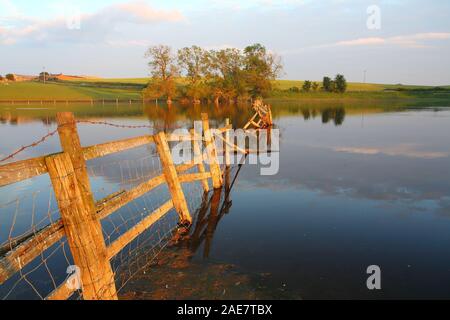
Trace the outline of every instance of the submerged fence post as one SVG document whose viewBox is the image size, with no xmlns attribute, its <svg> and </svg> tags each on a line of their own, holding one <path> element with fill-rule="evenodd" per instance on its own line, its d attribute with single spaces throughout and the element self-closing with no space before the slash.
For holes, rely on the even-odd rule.
<svg viewBox="0 0 450 320">
<path fill-rule="evenodd" d="M 161 132 L 155 136 L 155 141 L 157 149 L 163 170 L 164 175 L 167 182 L 174 206 L 180 217 L 181 223 L 185 223 L 192 224 L 192 218 L 189 212 L 188 206 L 183 192 L 181 184 L 179 180 L 176 168 L 172 158 L 169 145 L 166 136 L 164 132 Z"/>
<path fill-rule="evenodd" d="M 224 145 L 224 156 L 226 168 L 229 169 L 229 168 L 231 164 L 230 151 L 231 153 L 230 143 L 231 145 L 230 136 L 230 131 L 228 128 L 230 124 L 230 119 L 227 118 L 225 121 L 226 130 L 224 134 L 224 140 L 225 138 Z"/>
<path fill-rule="evenodd" d="M 196 132 L 194 128 L 190 131 L 193 141 L 193 147 L 194 161 L 197 165 L 199 173 L 206 173 L 206 171 L 205 167 L 203 163 L 203 155 L 198 140 L 199 138 L 201 142 L 202 141 L 201 136 L 197 133 Z M 205 179 L 201 180 L 204 192 L 207 193 L 210 191 L 208 179 Z"/>
<path fill-rule="evenodd" d="M 212 177 L 213 185 L 214 189 L 218 189 L 222 187 L 223 183 L 222 175 L 216 149 L 215 141 L 210 129 L 208 114 L 202 113 L 201 117 L 202 117 L 203 128 L 205 137 L 206 148 L 208 156 L 210 169 Z"/>
<path fill-rule="evenodd" d="M 84 263 L 80 268 L 86 268 L 88 276 L 83 281 L 83 295 L 85 299 L 117 299 L 114 277 L 110 263 L 107 258 L 106 247 L 103 236 L 100 222 L 97 217 L 96 209 L 90 183 L 85 160 L 83 154 L 75 119 L 73 114 L 69 112 L 57 113 L 58 130 L 61 146 L 65 155 L 65 159 L 55 158 L 50 158 L 49 169 L 54 185 L 56 197 L 63 201 L 60 205 L 61 215 L 71 215 L 64 218 L 69 224 L 64 223 L 67 231 L 67 238 L 71 237 L 71 250 L 73 255 L 78 257 L 76 261 Z M 68 172 L 72 177 L 66 178 L 60 173 L 65 170 L 69 170 L 72 166 L 73 174 Z M 74 186 L 69 185 L 57 190 L 58 186 L 64 183 L 70 183 Z M 67 194 L 60 195 L 56 192 L 64 192 Z M 75 200 L 73 205 L 71 202 L 72 196 Z M 64 164 L 68 168 L 59 168 Z M 70 186 L 74 190 L 65 190 Z M 77 224 L 73 224 L 74 218 Z M 50 171 L 52 164 L 54 168 Z M 82 199 L 77 200 L 78 196 Z M 88 253 L 90 255 L 83 257 Z"/>
<path fill-rule="evenodd" d="M 65 232 L 68 242 L 75 264 L 80 268 L 81 274 L 82 290 L 83 298 L 87 300 L 110 300 L 117 299 L 116 289 L 110 263 L 107 259 L 106 250 L 100 223 L 95 214 L 84 200 L 82 193 L 82 188 L 77 180 L 75 171 L 71 159 L 67 153 L 63 153 L 57 155 L 46 157 L 46 163 L 54 190 L 64 227 Z"/>
</svg>

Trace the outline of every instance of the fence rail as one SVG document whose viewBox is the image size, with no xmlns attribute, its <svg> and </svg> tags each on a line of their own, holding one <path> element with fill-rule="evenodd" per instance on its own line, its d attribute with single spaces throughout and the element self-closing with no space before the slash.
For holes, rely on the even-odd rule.
<svg viewBox="0 0 450 320">
<path fill-rule="evenodd" d="M 87 300 L 117 300 L 117 291 L 110 261 L 135 239 L 166 215 L 170 210 L 175 209 L 181 225 L 192 223 L 192 217 L 182 188 L 183 184 L 200 181 L 204 192 L 209 192 L 209 179 L 214 189 L 222 188 L 224 177 L 219 163 L 214 136 L 210 131 L 208 115 L 202 114 L 204 136 L 200 136 L 192 130 L 189 135 L 180 136 L 161 132 L 152 136 L 144 136 L 85 147 L 81 146 L 77 128 L 77 123 L 72 112 L 57 113 L 58 132 L 62 149 L 60 153 L 10 163 L 0 166 L 0 188 L 45 174 L 49 175 L 60 213 L 59 219 L 41 229 L 14 239 L 10 239 L 9 243 L 0 249 L 0 285 L 16 274 L 51 247 L 66 237 L 75 265 L 80 268 L 82 297 Z M 162 167 L 162 174 L 147 180 L 128 190 L 109 195 L 98 201 L 94 201 L 86 161 L 133 149 L 148 144 L 154 144 Z M 105 242 L 101 222 L 121 208 L 162 185 L 166 185 L 171 198 L 108 245 Z M 193 145 L 194 161 L 176 166 L 172 158 L 169 141 L 190 141 Z M 52 300 L 69 299 L 77 289 L 62 283 L 46 298 Z M 209 170 L 204 167 L 201 151 L 201 143 L 205 143 Z M 225 127 L 218 129 L 229 140 L 228 131 L 232 128 L 227 120 Z M 186 173 L 191 169 L 196 167 L 199 173 Z M 229 147 L 225 144 L 225 153 L 231 152 Z M 225 155 L 226 160 L 229 167 L 229 155 Z"/>
</svg>

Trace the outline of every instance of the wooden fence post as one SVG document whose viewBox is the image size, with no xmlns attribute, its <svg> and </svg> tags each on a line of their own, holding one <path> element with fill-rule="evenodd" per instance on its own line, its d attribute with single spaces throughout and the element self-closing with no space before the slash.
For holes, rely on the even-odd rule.
<svg viewBox="0 0 450 320">
<path fill-rule="evenodd" d="M 199 143 L 197 139 L 199 137 L 201 141 L 201 136 L 199 136 L 193 128 L 190 132 L 192 136 L 193 140 L 194 161 L 196 162 L 198 161 L 197 165 L 199 173 L 206 173 L 206 170 L 203 163 L 203 154 L 200 147 Z M 208 179 L 203 179 L 202 182 L 203 189 L 205 193 L 206 193 L 210 192 Z"/>
<path fill-rule="evenodd" d="M 80 191 L 84 206 L 91 216 L 94 219 L 98 220 L 96 210 L 94 199 L 91 188 L 85 160 L 83 154 L 79 136 L 77 130 L 76 121 L 73 113 L 67 112 L 57 113 L 58 131 L 62 150 L 67 154 L 74 169 L 74 174 Z M 103 272 L 107 281 L 111 282 L 111 278 L 113 279 L 111 285 L 112 289 L 110 289 L 113 299 L 117 298 L 115 291 L 114 276 L 109 261 L 106 261 L 106 252 L 104 240 L 102 233 L 100 222 L 97 221 L 97 227 L 90 230 L 97 233 L 95 236 L 98 243 L 98 255 L 105 261 L 101 261 L 105 266 Z M 94 296 L 91 292 L 86 295 L 89 297 L 98 298 L 98 293 Z M 110 297 L 106 296 L 107 300 Z"/>
<path fill-rule="evenodd" d="M 230 151 L 231 153 L 230 143 L 231 145 L 230 136 L 230 130 L 227 129 L 225 132 L 224 135 L 225 136 L 224 139 L 225 139 L 224 144 L 224 153 L 225 164 L 228 170 L 231 164 Z M 228 129 L 228 127 L 230 124 L 230 119 L 227 118 L 225 121 L 225 125 Z"/>
<path fill-rule="evenodd" d="M 203 127 L 205 138 L 206 148 L 208 156 L 210 169 L 212 176 L 213 185 L 214 189 L 218 189 L 222 187 L 223 183 L 222 175 L 219 162 L 218 160 L 216 147 L 214 138 L 210 130 L 208 114 L 202 112 L 202 119 Z"/>
<path fill-rule="evenodd" d="M 77 129 L 76 121 L 73 113 L 67 112 L 57 113 L 56 119 L 58 126 L 58 133 L 62 150 L 68 154 L 75 170 L 75 174 L 81 189 L 83 198 L 92 212 L 95 212 L 95 206 L 86 165 L 83 154 L 80 140 Z"/>
<path fill-rule="evenodd" d="M 166 136 L 164 132 L 161 132 L 155 136 L 155 141 L 157 149 L 160 159 L 163 170 L 164 175 L 166 179 L 172 198 L 174 206 L 180 217 L 181 223 L 185 223 L 192 224 L 192 218 L 189 212 L 188 206 L 183 192 L 181 184 L 178 177 L 176 168 L 172 158 L 169 145 Z"/>
<path fill-rule="evenodd" d="M 45 160 L 54 190 L 64 227 L 65 232 L 74 261 L 81 271 L 82 292 L 84 300 L 112 300 L 117 299 L 117 295 L 114 280 L 114 276 L 112 272 L 110 263 L 107 257 L 105 244 L 100 223 L 92 209 L 84 200 L 83 195 L 82 188 L 77 179 L 75 170 L 69 155 L 66 153 L 56 155 L 47 157 Z"/>
</svg>

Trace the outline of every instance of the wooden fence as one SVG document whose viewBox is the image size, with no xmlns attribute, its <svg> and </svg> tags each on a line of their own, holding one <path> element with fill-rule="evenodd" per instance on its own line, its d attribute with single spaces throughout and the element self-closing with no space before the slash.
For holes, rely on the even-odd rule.
<svg viewBox="0 0 450 320">
<path fill-rule="evenodd" d="M 144 99 L 146 98 L 138 99 L 133 98 L 129 99 L 124 98 L 110 99 L 54 99 L 43 98 L 41 99 L 0 99 L 0 105 L 44 105 L 54 104 L 52 105 L 61 104 L 65 104 L 67 105 L 77 103 L 96 105 L 104 104 L 137 104 L 154 103 L 158 103 L 158 99 Z"/>
<path fill-rule="evenodd" d="M 71 112 L 57 113 L 58 132 L 62 149 L 61 153 L 44 156 L 16 162 L 0 166 L 0 187 L 12 184 L 45 174 L 49 175 L 58 205 L 61 218 L 33 235 L 29 238 L 10 245 L 9 251 L 0 260 L 0 285 L 22 269 L 58 241 L 66 237 L 75 265 L 79 267 L 81 272 L 82 298 L 88 300 L 112 300 L 117 299 L 115 280 L 110 261 L 126 246 L 154 224 L 167 213 L 174 208 L 178 214 L 180 224 L 191 224 L 192 218 L 182 188 L 182 184 L 201 180 L 204 192 L 210 192 L 209 179 L 214 189 L 221 188 L 224 180 L 220 167 L 214 137 L 210 129 L 208 115 L 202 114 L 204 133 L 203 137 L 192 131 L 189 135 L 183 136 L 161 133 L 155 135 L 144 136 L 85 147 L 81 145 L 75 118 Z M 107 197 L 103 200 L 95 202 L 88 175 L 86 161 L 139 147 L 148 144 L 155 144 L 162 167 L 162 175 L 156 177 L 144 182 L 128 191 Z M 167 184 L 171 199 L 107 246 L 102 233 L 101 221 L 121 208 L 163 184 Z M 176 166 L 172 158 L 169 142 L 180 141 L 192 141 L 195 156 L 194 161 Z M 63 283 L 46 298 L 52 300 L 69 299 L 76 290 Z M 209 173 L 205 168 L 200 147 L 204 141 L 209 167 Z M 227 119 L 225 127 L 219 129 L 225 140 L 229 139 L 228 131 L 232 129 Z M 229 143 L 225 145 L 225 160 L 229 166 L 231 148 Z M 198 173 L 185 173 L 197 166 Z"/>
</svg>

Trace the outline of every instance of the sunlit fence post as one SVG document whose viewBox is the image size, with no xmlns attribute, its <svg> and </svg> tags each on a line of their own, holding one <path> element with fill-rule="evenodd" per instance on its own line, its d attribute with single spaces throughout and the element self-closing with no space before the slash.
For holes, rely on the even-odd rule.
<svg viewBox="0 0 450 320">
<path fill-rule="evenodd" d="M 95 300 L 99 299 L 104 300 L 117 299 L 114 278 L 111 268 L 110 263 L 107 258 L 106 249 L 103 237 L 100 223 L 92 209 L 85 201 L 83 196 L 82 187 L 77 180 L 74 167 L 68 154 L 64 153 L 53 156 L 46 157 L 46 163 L 54 190 L 63 223 L 65 232 L 75 264 L 80 268 L 83 298 L 87 300 Z"/>
<path fill-rule="evenodd" d="M 222 187 L 223 183 L 223 180 L 219 162 L 218 159 L 216 146 L 214 137 L 210 129 L 209 119 L 208 114 L 204 113 L 201 115 L 202 119 L 203 127 L 206 147 L 209 163 L 210 169 L 212 176 L 213 185 L 214 189 L 218 189 Z"/>
<path fill-rule="evenodd" d="M 170 149 L 165 133 L 161 132 L 155 136 L 155 142 L 162 166 L 164 174 L 166 180 L 172 197 L 173 203 L 180 217 L 181 223 L 192 223 L 192 218 L 189 212 L 188 206 L 186 201 L 173 159 L 172 158 Z"/>
</svg>

